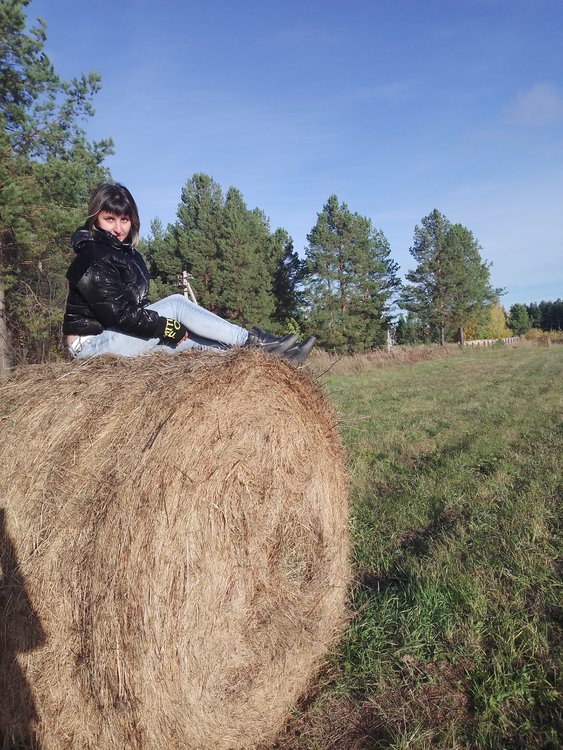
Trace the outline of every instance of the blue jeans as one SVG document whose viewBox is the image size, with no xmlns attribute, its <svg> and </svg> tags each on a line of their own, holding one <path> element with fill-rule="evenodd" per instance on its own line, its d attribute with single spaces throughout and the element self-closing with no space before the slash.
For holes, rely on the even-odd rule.
<svg viewBox="0 0 563 750">
<path fill-rule="evenodd" d="M 130 357 L 135 357 L 149 352 L 159 347 L 160 351 L 174 353 L 193 348 L 224 350 L 232 346 L 243 346 L 249 334 L 246 330 L 225 320 L 205 309 L 193 303 L 180 294 L 174 294 L 147 306 L 147 308 L 158 312 L 160 316 L 172 318 L 179 321 L 188 328 L 189 335 L 188 339 L 175 347 L 161 345 L 158 338 L 146 339 L 128 335 L 113 329 L 107 329 L 97 335 L 89 337 L 75 349 L 69 349 L 71 355 L 78 359 L 82 359 L 103 354 L 111 354 Z"/>
</svg>

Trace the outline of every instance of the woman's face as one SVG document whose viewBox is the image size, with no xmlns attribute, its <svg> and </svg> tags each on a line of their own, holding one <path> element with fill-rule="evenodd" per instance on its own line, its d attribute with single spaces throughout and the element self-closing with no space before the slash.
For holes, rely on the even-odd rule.
<svg viewBox="0 0 563 750">
<path fill-rule="evenodd" d="M 100 211 L 96 220 L 96 224 L 99 228 L 108 232 L 115 236 L 122 243 L 128 236 L 131 230 L 131 219 L 127 216 L 121 216 L 105 211 Z"/>
</svg>

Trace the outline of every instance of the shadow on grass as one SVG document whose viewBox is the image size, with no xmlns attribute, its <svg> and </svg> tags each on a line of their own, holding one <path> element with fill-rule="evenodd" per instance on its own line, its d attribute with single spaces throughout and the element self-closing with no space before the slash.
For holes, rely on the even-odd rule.
<svg viewBox="0 0 563 750">
<path fill-rule="evenodd" d="M 403 552 L 412 554 L 417 558 L 423 558 L 428 554 L 430 544 L 438 542 L 448 534 L 452 533 L 465 519 L 463 513 L 450 508 L 446 508 L 437 514 L 426 526 L 406 531 L 399 544 L 399 549 Z M 382 575 L 375 574 L 371 571 L 365 570 L 360 572 L 357 579 L 358 584 L 375 593 L 383 593 L 392 587 L 408 584 L 410 576 L 404 572 L 403 559 L 401 555 Z"/>
</svg>

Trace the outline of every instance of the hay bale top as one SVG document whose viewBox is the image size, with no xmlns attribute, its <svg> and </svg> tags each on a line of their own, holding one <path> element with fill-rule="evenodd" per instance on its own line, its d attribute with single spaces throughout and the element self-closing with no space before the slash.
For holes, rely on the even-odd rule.
<svg viewBox="0 0 563 750">
<path fill-rule="evenodd" d="M 248 411 L 248 422 L 253 421 L 253 414 L 266 417 L 270 408 L 275 412 L 288 408 L 297 409 L 294 416 L 306 421 L 309 414 L 320 415 L 332 431 L 333 420 L 322 393 L 304 373 L 269 355 L 250 349 L 235 349 L 221 354 L 199 351 L 174 355 L 156 354 L 138 358 L 99 357 L 84 361 L 28 366 L 16 370 L 12 376 L 0 389 L 0 419 L 19 419 L 32 412 L 36 415 L 35 422 L 50 426 L 49 439 L 55 438 L 58 432 L 66 432 L 67 422 L 73 422 L 75 439 L 80 442 L 82 431 L 89 432 L 88 425 L 99 426 L 101 421 L 109 431 L 115 421 L 125 420 L 118 426 L 122 432 L 129 432 L 133 423 L 155 420 L 160 425 L 170 418 L 175 424 L 185 420 L 197 420 L 217 399 L 225 416 Z"/>
</svg>

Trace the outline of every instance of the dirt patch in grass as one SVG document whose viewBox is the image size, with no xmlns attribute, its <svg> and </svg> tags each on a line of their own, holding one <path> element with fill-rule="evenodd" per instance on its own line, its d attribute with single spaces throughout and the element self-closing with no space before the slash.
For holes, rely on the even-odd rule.
<svg viewBox="0 0 563 750">
<path fill-rule="evenodd" d="M 446 735 L 452 735 L 452 727 L 470 732 L 473 721 L 469 692 L 465 677 L 469 663 L 452 664 L 444 660 L 428 663 L 407 656 L 402 659 L 401 670 L 397 683 L 384 686 L 366 699 L 353 700 L 349 697 L 320 698 L 307 706 L 287 724 L 272 750 L 373 750 L 390 747 L 413 726 L 418 725 L 420 733 L 432 747 L 433 739 L 438 743 Z"/>
<path fill-rule="evenodd" d="M 445 660 L 426 663 L 411 657 L 405 657 L 403 661 L 407 670 L 412 676 L 412 686 L 408 689 L 410 696 L 406 695 L 408 703 L 417 708 L 415 714 L 419 719 L 423 717 L 428 727 L 438 727 L 454 719 L 458 725 L 469 728 L 472 722 L 469 692 L 465 676 L 470 664 L 469 660 L 463 660 L 454 665 Z"/>
<path fill-rule="evenodd" d="M 314 706 L 306 713 L 301 714 L 288 724 L 272 750 L 341 750 L 367 750 L 379 746 L 387 746 L 393 737 L 386 728 L 386 718 L 371 701 L 356 703 L 346 697 L 335 697 Z"/>
</svg>

